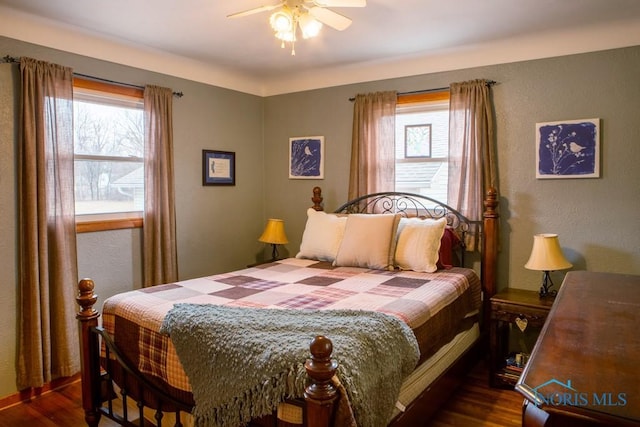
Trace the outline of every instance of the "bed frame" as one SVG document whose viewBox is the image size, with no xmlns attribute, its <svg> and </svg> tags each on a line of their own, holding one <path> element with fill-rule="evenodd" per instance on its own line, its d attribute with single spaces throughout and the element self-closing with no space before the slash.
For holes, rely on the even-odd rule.
<svg viewBox="0 0 640 427">
<path fill-rule="evenodd" d="M 82 402 L 87 426 L 97 427 L 102 415 L 126 427 L 152 425 L 145 417 L 145 407 L 154 411 L 155 426 L 162 427 L 166 413 L 175 413 L 174 427 L 182 427 L 181 414 L 191 412 L 192 403 L 179 401 L 165 393 L 127 361 L 98 322 L 100 314 L 94 307 L 97 300 L 94 282 L 90 279 L 82 279 L 78 285 L 78 295 L 76 299 L 81 309 L 76 316 L 80 323 Z M 482 331 L 486 330 L 489 298 L 496 293 L 498 234 L 497 192 L 489 188 L 484 201 L 483 221 L 475 222 L 469 220 L 452 208 L 435 200 L 420 195 L 394 192 L 378 193 L 358 198 L 347 203 L 337 209 L 335 213 L 397 213 L 409 217 L 413 216 L 439 218 L 446 217 L 449 224 L 464 236 L 473 225 L 481 229 L 481 278 L 483 297 Z M 338 391 L 331 380 L 337 369 L 337 364 L 331 357 L 333 347 L 329 337 L 318 336 L 309 344 L 310 358 L 306 361 L 305 366 L 309 379 L 304 398 L 298 404 L 303 406 L 303 425 L 309 427 L 334 427 L 333 420 L 338 404 Z M 389 424 L 395 427 L 407 427 L 420 425 L 437 410 L 458 386 L 469 371 L 484 354 L 485 333 L 481 333 L 480 339 L 473 345 L 400 414 Z M 287 427 L 292 425 L 279 420 L 273 415 L 251 421 L 250 426 L 270 426 Z M 321 189 L 317 186 L 313 190 L 313 210 L 323 210 Z M 101 366 L 101 340 L 105 344 L 107 365 Z M 114 378 L 116 364 L 118 369 L 117 382 Z M 465 252 L 464 246 L 461 251 L 462 258 Z M 130 407 L 135 408 L 132 415 Z"/>
</svg>

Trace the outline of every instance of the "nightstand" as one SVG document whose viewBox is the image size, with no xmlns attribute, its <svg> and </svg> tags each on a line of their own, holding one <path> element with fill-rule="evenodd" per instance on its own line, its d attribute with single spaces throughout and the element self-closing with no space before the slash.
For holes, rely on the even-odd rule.
<svg viewBox="0 0 640 427">
<path fill-rule="evenodd" d="M 517 381 L 541 329 L 553 304 L 554 299 L 549 297 L 541 298 L 536 291 L 509 288 L 495 295 L 490 300 L 490 358 L 489 362 L 490 386 L 508 388 L 513 387 Z"/>
</svg>

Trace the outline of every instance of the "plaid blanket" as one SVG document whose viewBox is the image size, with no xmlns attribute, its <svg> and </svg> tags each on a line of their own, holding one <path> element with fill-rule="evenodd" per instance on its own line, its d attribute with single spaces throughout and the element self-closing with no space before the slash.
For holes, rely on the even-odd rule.
<svg viewBox="0 0 640 427">
<path fill-rule="evenodd" d="M 387 271 L 348 267 L 334 267 L 329 263 L 303 259 L 290 258 L 273 263 L 237 271 L 146 288 L 116 295 L 106 300 L 103 307 L 103 326 L 114 338 L 116 344 L 143 373 L 148 374 L 170 394 L 186 402 L 192 402 L 191 387 L 171 341 L 168 337 L 159 333 L 163 319 L 175 303 L 219 304 L 227 306 L 308 309 L 345 309 L 378 311 L 392 315 L 405 322 L 414 332 L 419 343 L 421 361 L 426 359 L 442 345 L 449 341 L 469 318 L 469 313 L 479 310 L 481 297 L 480 280 L 472 269 L 457 268 L 433 273 L 419 273 L 411 271 Z"/>
</svg>

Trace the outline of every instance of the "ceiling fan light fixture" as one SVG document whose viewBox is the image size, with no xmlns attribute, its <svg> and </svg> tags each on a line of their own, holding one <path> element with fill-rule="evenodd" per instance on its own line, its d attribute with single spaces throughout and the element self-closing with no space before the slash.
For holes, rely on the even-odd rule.
<svg viewBox="0 0 640 427">
<path fill-rule="evenodd" d="M 322 23 L 315 19 L 307 13 L 305 13 L 300 16 L 298 21 L 302 34 L 305 39 L 316 37 L 319 33 L 323 25 Z"/>
<path fill-rule="evenodd" d="M 283 8 L 275 12 L 270 16 L 270 24 L 272 28 L 277 34 L 283 32 L 293 32 L 294 26 L 294 18 L 292 12 L 287 8 Z"/>
<path fill-rule="evenodd" d="M 316 37 L 324 25 L 339 31 L 347 29 L 352 23 L 352 19 L 328 8 L 333 7 L 366 7 L 367 0 L 279 0 L 279 4 L 266 5 L 235 13 L 227 16 L 231 18 L 246 16 L 265 11 L 277 10 L 269 16 L 269 22 L 276 38 L 281 41 L 282 48 L 287 43 L 291 44 L 291 54 L 295 56 L 295 45 L 298 29 L 304 39 Z"/>
<path fill-rule="evenodd" d="M 294 32 L 288 30 L 286 31 L 278 31 L 275 33 L 275 37 L 280 40 L 284 42 L 292 42 L 296 41 L 296 37 Z"/>
</svg>

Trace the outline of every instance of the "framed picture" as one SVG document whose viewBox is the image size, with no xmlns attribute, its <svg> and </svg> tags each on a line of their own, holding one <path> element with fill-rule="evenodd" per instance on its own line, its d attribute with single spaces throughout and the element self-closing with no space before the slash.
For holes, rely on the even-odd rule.
<svg viewBox="0 0 640 427">
<path fill-rule="evenodd" d="M 235 185 L 235 152 L 209 150 L 202 150 L 203 162 L 202 170 L 203 176 L 203 185 Z"/>
<path fill-rule="evenodd" d="M 298 137 L 290 138 L 289 143 L 289 179 L 324 179 L 324 136 L 307 136 L 305 137 Z"/>
<path fill-rule="evenodd" d="M 543 179 L 572 178 L 595 178 L 600 177 L 600 119 L 583 119 L 541 123 L 536 123 L 536 178 Z"/>
</svg>

